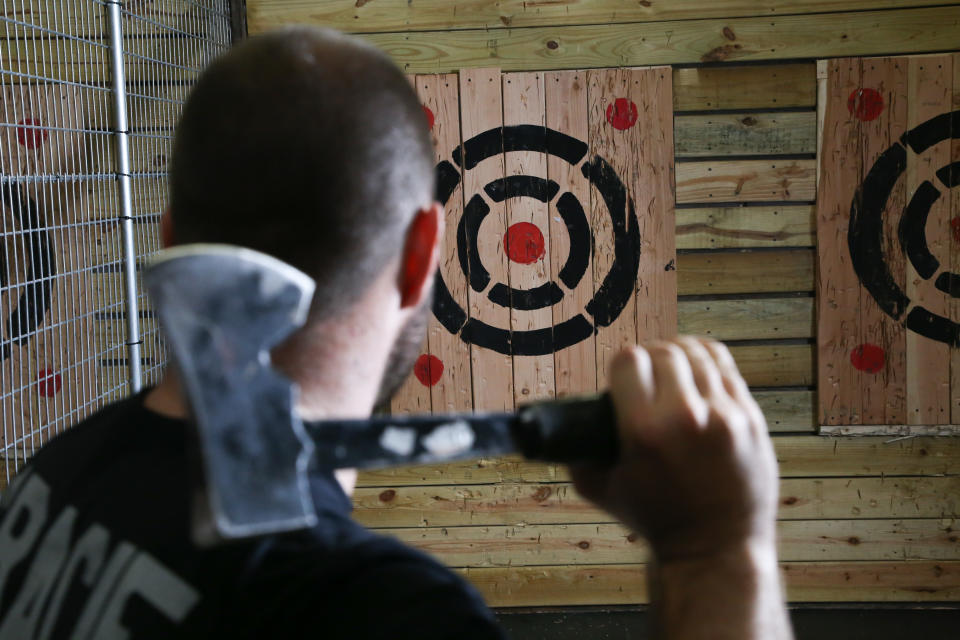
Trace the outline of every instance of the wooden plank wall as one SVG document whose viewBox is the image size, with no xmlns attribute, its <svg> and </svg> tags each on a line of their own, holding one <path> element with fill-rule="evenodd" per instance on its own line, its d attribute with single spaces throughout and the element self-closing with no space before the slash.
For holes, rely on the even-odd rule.
<svg viewBox="0 0 960 640">
<path fill-rule="evenodd" d="M 439 73 L 496 65 L 509 72 L 673 64 L 678 325 L 681 332 L 708 335 L 729 343 L 768 419 L 781 468 L 780 548 L 789 599 L 794 602 L 943 601 L 960 599 L 960 538 L 956 536 L 960 442 L 951 438 L 825 437 L 815 435 L 815 292 L 818 88 L 814 58 L 944 51 L 960 45 L 960 4 L 903 0 L 725 1 L 630 2 L 615 0 L 540 3 L 427 0 L 414 3 L 290 0 L 248 0 L 250 33 L 290 23 L 324 25 L 359 34 L 387 50 L 408 73 Z M 497 459 L 448 466 L 413 468 L 362 474 L 355 501 L 358 520 L 430 552 L 474 582 L 493 606 L 607 605 L 646 602 L 644 543 L 576 496 L 563 467 Z M 558 89 L 560 98 L 574 103 L 587 99 L 571 85 Z M 583 365 L 573 356 L 563 362 L 573 372 Z M 550 80 L 564 74 L 545 74 L 548 105 Z M 471 408 L 447 402 L 445 408 Z"/>
</svg>

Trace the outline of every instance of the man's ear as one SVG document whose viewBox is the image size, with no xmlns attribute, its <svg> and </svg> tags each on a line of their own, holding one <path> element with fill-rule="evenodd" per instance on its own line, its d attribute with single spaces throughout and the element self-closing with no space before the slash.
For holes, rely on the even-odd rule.
<svg viewBox="0 0 960 640">
<path fill-rule="evenodd" d="M 400 291 L 402 308 L 414 308 L 419 306 L 430 292 L 435 272 L 438 266 L 441 244 L 444 233 L 444 212 L 441 204 L 434 202 L 432 205 L 417 212 L 408 228 L 406 240 L 401 260 L 398 286 Z"/>
<path fill-rule="evenodd" d="M 171 211 L 168 207 L 161 216 L 160 224 L 161 238 L 164 248 L 170 248 L 176 244 Z"/>
</svg>

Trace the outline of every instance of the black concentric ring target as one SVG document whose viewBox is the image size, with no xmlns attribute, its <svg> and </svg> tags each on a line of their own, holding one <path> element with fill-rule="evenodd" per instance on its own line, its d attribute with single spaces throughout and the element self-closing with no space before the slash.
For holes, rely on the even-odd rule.
<svg viewBox="0 0 960 640">
<path fill-rule="evenodd" d="M 855 193 L 851 209 L 848 243 L 853 267 L 860 281 L 885 313 L 904 324 L 910 330 L 927 338 L 960 347 L 960 324 L 918 305 L 911 307 L 911 300 L 893 276 L 884 256 L 883 246 L 884 212 L 891 193 L 907 167 L 907 147 L 919 154 L 939 143 L 960 137 L 960 110 L 938 116 L 915 127 L 880 155 Z M 933 286 L 952 297 L 960 297 L 960 275 L 942 271 L 940 262 L 930 251 L 927 245 L 925 227 L 931 208 L 943 195 L 941 188 L 950 189 L 960 185 L 960 160 L 939 168 L 935 173 L 941 187 L 928 180 L 919 186 L 904 209 L 897 229 L 901 248 L 921 278 L 929 280 L 937 276 Z"/>
<path fill-rule="evenodd" d="M 13 343 L 23 344 L 43 322 L 52 302 L 51 289 L 56 267 L 50 245 L 50 240 L 37 205 L 15 182 L 4 180 L 0 184 L 0 202 L 12 212 L 24 238 L 23 246 L 25 255 L 20 258 L 26 261 L 26 279 L 16 304 L 11 307 L 11 313 L 7 320 L 7 331 L 0 344 L 0 361 L 5 360 L 11 356 Z M 0 291 L 6 293 L 17 284 L 10 282 L 10 276 L 4 268 L 8 263 L 5 246 L 0 243 Z"/>
<path fill-rule="evenodd" d="M 580 165 L 582 174 L 601 195 L 611 219 L 614 238 L 614 259 L 609 271 L 585 310 L 592 322 L 582 313 L 553 326 L 529 331 L 514 331 L 489 325 L 469 316 L 453 298 L 440 272 L 436 279 L 434 314 L 445 328 L 468 343 L 509 355 L 546 355 L 573 345 L 593 335 L 597 328 L 611 325 L 624 309 L 634 293 L 640 258 L 640 233 L 634 206 L 622 182 L 608 162 L 598 155 Z M 453 161 L 464 170 L 470 170 L 487 158 L 512 151 L 530 151 L 547 153 L 576 166 L 587 156 L 588 144 L 562 133 L 532 124 L 491 129 L 470 139 L 452 153 Z M 557 277 L 569 289 L 576 287 L 587 271 L 593 238 L 584 208 L 571 192 L 564 192 L 557 201 L 556 208 L 570 235 L 570 252 Z M 476 250 L 480 226 L 491 210 L 480 194 L 471 194 L 457 227 L 457 252 L 459 263 L 470 287 L 478 292 L 486 291 L 491 279 Z M 542 309 L 554 305 L 563 298 L 564 292 L 555 281 L 527 290 L 514 289 L 503 283 L 495 283 L 486 297 L 494 304 L 524 310 Z M 496 203 L 515 197 L 529 197 L 550 203 L 561 188 L 553 181 L 521 175 L 494 181 L 484 187 L 487 196 Z M 460 182 L 460 170 L 445 160 L 437 166 L 437 199 L 445 205 Z"/>
</svg>

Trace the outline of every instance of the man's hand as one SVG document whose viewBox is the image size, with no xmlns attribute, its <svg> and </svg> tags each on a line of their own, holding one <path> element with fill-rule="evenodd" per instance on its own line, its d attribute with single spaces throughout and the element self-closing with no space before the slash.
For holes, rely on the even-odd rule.
<svg viewBox="0 0 960 640">
<path fill-rule="evenodd" d="M 581 466 L 571 469 L 578 491 L 649 538 L 656 564 L 651 570 L 651 591 L 665 638 L 789 638 L 791 634 L 783 605 L 776 563 L 775 530 L 778 490 L 777 464 L 765 420 L 726 347 L 713 341 L 682 338 L 650 344 L 623 352 L 612 364 L 610 389 L 616 411 L 621 448 L 620 459 L 614 468 L 603 469 Z"/>
</svg>

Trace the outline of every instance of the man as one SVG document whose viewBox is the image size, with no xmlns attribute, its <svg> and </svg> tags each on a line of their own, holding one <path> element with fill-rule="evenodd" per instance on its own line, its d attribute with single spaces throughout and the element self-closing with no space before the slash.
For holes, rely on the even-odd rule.
<svg viewBox="0 0 960 640">
<path fill-rule="evenodd" d="M 373 535 L 348 518 L 355 474 L 315 474 L 311 489 L 321 521 L 313 530 L 206 547 L 191 515 L 199 479 L 186 404 L 172 372 L 155 388 L 107 408 L 49 443 L 7 493 L 0 514 L 0 638 L 87 638 L 502 637 L 494 619 L 472 587 L 434 561 L 392 540 Z M 300 385 L 303 417 L 364 417 L 400 385 L 422 341 L 443 232 L 443 208 L 433 200 L 432 152 L 420 105 L 405 79 L 384 55 L 359 42 L 328 31 L 290 29 L 246 41 L 214 63 L 198 82 L 178 126 L 171 167 L 171 213 L 163 228 L 166 243 L 222 242 L 246 246 L 277 256 L 313 276 L 318 284 L 308 324 L 274 352 L 276 364 Z M 684 339 L 629 349 L 615 361 L 610 377 L 623 453 L 615 468 L 573 468 L 578 490 L 648 537 L 654 556 L 651 586 L 660 629 L 666 638 L 790 638 L 775 555 L 776 465 L 765 423 L 727 351 L 717 343 Z"/>
</svg>

